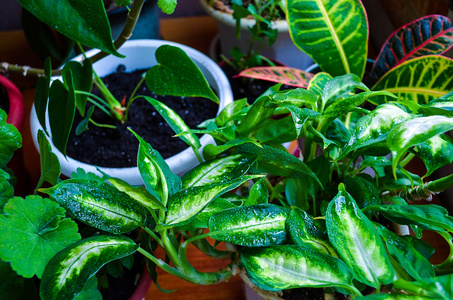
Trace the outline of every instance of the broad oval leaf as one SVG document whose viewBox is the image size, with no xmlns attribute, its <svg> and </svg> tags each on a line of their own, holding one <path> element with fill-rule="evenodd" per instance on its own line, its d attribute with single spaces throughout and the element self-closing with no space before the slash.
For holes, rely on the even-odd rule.
<svg viewBox="0 0 453 300">
<path fill-rule="evenodd" d="M 18 149 L 22 146 L 22 138 L 19 131 L 12 125 L 6 123 L 7 119 L 7 113 L 1 109 L 0 110 L 0 166 L 4 166 L 8 163 L 12 156 L 14 151 Z"/>
<path fill-rule="evenodd" d="M 241 262 L 244 266 L 247 272 L 248 277 L 259 287 L 265 290 L 275 291 L 300 287 L 329 287 L 334 286 L 347 288 L 352 286 L 352 282 L 353 276 L 344 263 L 339 259 L 334 257 L 306 247 L 294 245 L 278 245 L 262 248 L 244 248 L 240 250 L 241 256 Z"/>
<path fill-rule="evenodd" d="M 423 143 L 417 145 L 415 148 L 417 154 L 423 161 L 427 170 L 425 176 L 429 176 L 436 170 L 441 167 L 453 163 L 453 141 L 448 135 L 443 134 L 441 135 L 437 135 L 429 139 Z"/>
<path fill-rule="evenodd" d="M 287 0 L 287 18 L 290 30 L 290 35 L 297 47 L 309 55 L 320 67 L 324 71 L 334 76 L 353 73 L 362 78 L 365 68 L 367 53 L 368 31 L 367 29 L 368 25 L 365 10 L 361 2 L 357 0 Z"/>
<path fill-rule="evenodd" d="M 335 77 L 326 83 L 323 89 L 322 94 L 322 110 L 326 107 L 333 103 L 335 104 L 337 100 L 342 99 L 351 95 L 357 89 L 368 92 L 369 88 L 363 83 L 362 83 L 360 78 L 355 74 L 346 74 L 344 75 Z"/>
<path fill-rule="evenodd" d="M 102 266 L 111 261 L 116 260 L 131 255 L 140 247 L 130 239 L 123 236 L 112 236 L 98 235 L 80 241 L 61 251 L 56 255 L 52 259 L 46 267 L 41 283 L 40 290 L 40 294 L 43 300 L 49 299 L 58 300 L 74 299 L 81 292 L 86 284 L 97 272 Z"/>
<path fill-rule="evenodd" d="M 263 178 L 262 178 L 253 184 L 253 185 L 250 189 L 249 195 L 243 205 L 246 206 L 260 204 L 267 204 L 269 200 L 269 191 Z"/>
<path fill-rule="evenodd" d="M 181 190 L 170 198 L 167 209 L 166 223 L 161 226 L 180 226 L 186 224 L 193 217 L 202 211 L 207 205 L 220 196 L 225 193 L 236 188 L 245 182 L 252 179 L 262 177 L 261 175 L 245 175 L 232 180 L 218 184 L 213 184 L 205 186 L 196 186 Z"/>
<path fill-rule="evenodd" d="M 165 209 L 165 206 L 148 192 L 145 187 L 141 186 L 132 186 L 126 182 L 120 179 L 114 178 L 109 178 L 108 180 L 114 187 L 120 191 L 125 193 L 145 207 L 151 210 L 156 209 Z"/>
<path fill-rule="evenodd" d="M 261 246 L 266 246 L 280 244 L 286 241 L 285 221 L 289 213 L 289 209 L 272 204 L 256 204 L 258 205 L 245 206 L 233 208 L 214 214 L 210 219 L 208 224 L 211 237 L 217 240 L 229 242 L 237 245 L 254 247 Z"/>
<path fill-rule="evenodd" d="M 393 281 L 394 271 L 378 232 L 370 220 L 362 213 L 354 200 L 345 190 L 343 184 L 340 184 L 338 193 L 334 199 L 330 202 L 326 212 L 326 222 L 329 239 L 339 255 L 352 272 L 355 279 L 363 283 L 377 288 L 382 284 L 388 284 Z"/>
<path fill-rule="evenodd" d="M 10 199 L 4 207 L 4 214 L 0 214 L 0 234 L 1 238 L 0 249 L 0 256 L 1 260 L 11 262 L 11 266 L 17 273 L 26 278 L 30 278 L 36 275 L 39 279 L 42 276 L 45 268 L 50 259 L 58 252 L 81 238 L 78 232 L 77 224 L 69 218 L 65 218 L 65 209 L 50 199 L 32 195 L 25 198 L 15 197 Z"/>
<path fill-rule="evenodd" d="M 429 117 L 421 117 L 409 120 L 398 124 L 392 128 L 387 137 L 387 144 L 392 153 L 393 169 L 395 173 L 397 164 L 409 148 L 416 145 L 424 142 L 439 134 L 444 133 L 450 130 L 453 130 L 453 118 L 449 118 L 442 116 L 431 116 Z"/>
<path fill-rule="evenodd" d="M 308 87 L 307 90 L 311 91 L 317 95 L 318 96 L 322 96 L 324 88 L 329 81 L 333 79 L 333 77 L 327 73 L 323 72 L 319 72 L 321 73 L 318 73 L 311 79 Z"/>
<path fill-rule="evenodd" d="M 412 58 L 433 54 L 441 54 L 445 52 L 453 46 L 453 24 L 450 18 L 439 15 L 431 15 L 423 17 L 405 25 L 398 29 L 387 39 L 375 61 L 370 76 L 372 85 L 389 70 L 398 65 Z"/>
<path fill-rule="evenodd" d="M 61 172 L 60 162 L 55 154 L 51 150 L 51 146 L 44 133 L 41 129 L 38 132 L 38 140 L 40 155 L 41 174 L 39 182 L 37 186 L 40 187 L 46 181 L 54 185 L 56 184 L 60 176 Z"/>
<path fill-rule="evenodd" d="M 239 154 L 237 155 L 232 155 L 205 162 L 199 165 L 186 173 L 182 178 L 183 183 L 182 188 L 185 189 L 190 187 L 206 185 L 217 183 L 221 183 L 232 180 L 240 176 L 244 175 L 255 162 L 256 157 Z"/>
<path fill-rule="evenodd" d="M 45 189 L 40 189 L 40 191 L 46 193 L 58 202 L 62 206 L 68 210 L 72 215 L 81 221 L 91 226 L 110 233 L 126 233 L 146 223 L 146 209 L 125 193 L 121 192 L 107 183 L 100 184 L 96 181 L 79 179 L 70 179 L 60 183 L 53 187 Z"/>
<path fill-rule="evenodd" d="M 401 100 L 411 100 L 423 104 L 425 104 L 432 100 L 440 97 L 452 91 L 453 89 L 453 60 L 442 56 L 429 55 L 410 60 L 403 63 L 392 69 L 383 76 L 372 88 L 372 90 L 386 90 L 397 96 Z M 381 104 L 394 100 L 385 96 L 381 96 L 373 99 L 375 104 Z"/>
<path fill-rule="evenodd" d="M 305 88 L 308 86 L 308 83 L 313 76 L 313 74 L 294 68 L 283 66 L 274 66 L 270 67 L 256 67 L 250 68 L 240 72 L 237 76 L 239 77 L 243 77 L 270 81 L 278 83 L 282 83 L 287 85 Z"/>
<path fill-rule="evenodd" d="M 104 6 L 103 1 L 99 0 L 80 0 L 76 1 L 66 0 L 17 0 L 21 5 L 43 22 L 49 25 L 64 35 L 83 44 L 92 48 L 96 48 L 106 52 L 117 56 L 121 56 L 117 51 L 114 45 L 110 26 Z"/>
<path fill-rule="evenodd" d="M 157 49 L 155 54 L 158 65 L 151 67 L 146 74 L 146 83 L 152 91 L 159 95 L 171 95 L 180 96 L 203 97 L 207 98 L 218 104 L 219 100 L 210 87 L 206 79 L 201 71 L 198 67 L 183 50 L 177 47 L 168 45 L 162 45 Z"/>
</svg>

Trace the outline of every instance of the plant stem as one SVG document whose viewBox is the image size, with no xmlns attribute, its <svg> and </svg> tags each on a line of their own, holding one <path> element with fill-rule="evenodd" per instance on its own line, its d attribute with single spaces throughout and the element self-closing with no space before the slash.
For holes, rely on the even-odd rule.
<svg viewBox="0 0 453 300">
<path fill-rule="evenodd" d="M 176 268 L 180 269 L 182 265 L 182 263 L 175 248 L 174 248 L 173 244 L 168 236 L 168 232 L 167 230 L 163 230 L 160 234 L 161 235 L 162 243 L 162 247 L 165 251 L 175 266 Z"/>
<path fill-rule="evenodd" d="M 130 106 L 135 99 L 135 95 L 137 92 L 139 88 L 145 80 L 146 78 L 144 75 L 138 84 L 137 84 L 129 98 L 129 102 L 128 100 L 127 105 L 124 115 L 124 121 L 127 121 L 128 119 L 128 114 Z"/>
<path fill-rule="evenodd" d="M 402 192 L 399 196 L 410 201 L 428 199 L 432 197 L 432 195 L 437 194 L 453 186 L 453 174 L 449 174 L 451 175 L 436 180 L 428 182 L 421 186 L 416 187 Z"/>
</svg>

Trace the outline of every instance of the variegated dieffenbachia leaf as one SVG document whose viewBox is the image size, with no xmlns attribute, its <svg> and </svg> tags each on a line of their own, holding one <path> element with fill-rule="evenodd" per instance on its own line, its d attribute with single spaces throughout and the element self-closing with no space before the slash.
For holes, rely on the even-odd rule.
<svg viewBox="0 0 453 300">
<path fill-rule="evenodd" d="M 436 170 L 441 167 L 453 163 L 453 141 L 448 135 L 443 134 L 441 135 L 437 135 L 431 138 L 426 141 L 415 146 L 416 153 L 423 161 L 427 170 L 425 176 L 429 176 Z"/>
<path fill-rule="evenodd" d="M 287 17 L 291 37 L 296 46 L 309 55 L 320 67 L 323 71 L 335 76 L 353 73 L 362 78 L 365 68 L 367 55 L 368 25 L 365 10 L 361 2 L 357 0 L 326 0 L 322 1 L 316 0 L 287 0 Z"/>
<path fill-rule="evenodd" d="M 429 15 L 416 20 L 403 26 L 390 35 L 385 43 L 376 59 L 370 74 L 371 81 L 370 84 L 372 85 L 390 69 L 410 59 L 426 55 L 432 55 L 441 54 L 445 52 L 453 46 L 453 25 L 451 19 L 447 17 L 439 15 Z"/>
<path fill-rule="evenodd" d="M 343 184 L 340 184 L 338 193 L 333 200 L 329 203 L 326 213 L 326 222 L 328 235 L 330 240 L 339 256 L 345 263 L 354 275 L 355 279 L 365 284 L 378 288 L 382 284 L 388 284 L 393 281 L 394 271 L 381 239 L 376 229 L 372 223 L 359 208 L 355 201 L 346 191 Z"/>
<path fill-rule="evenodd" d="M 421 104 L 426 104 L 432 100 L 440 97 L 452 91 L 453 89 L 453 60 L 442 56 L 429 55 L 410 60 L 403 63 L 392 69 L 383 76 L 372 88 L 372 90 L 386 90 L 397 96 L 401 100 L 409 100 L 417 102 Z M 381 104 L 394 100 L 386 96 L 379 96 L 370 101 L 374 104 Z"/>
</svg>

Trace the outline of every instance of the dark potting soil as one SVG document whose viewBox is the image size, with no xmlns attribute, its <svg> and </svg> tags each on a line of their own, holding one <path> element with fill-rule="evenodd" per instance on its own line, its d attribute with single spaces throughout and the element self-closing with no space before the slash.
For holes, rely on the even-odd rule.
<svg viewBox="0 0 453 300">
<path fill-rule="evenodd" d="M 0 109 L 4 110 L 7 114 L 9 111 L 10 106 L 9 100 L 8 93 L 7 95 L 6 91 L 3 86 L 0 86 Z"/>
<path fill-rule="evenodd" d="M 324 288 L 297 288 L 293 289 L 285 290 L 283 294 L 282 298 L 286 300 L 324 300 L 325 298 Z"/>
<path fill-rule="evenodd" d="M 99 109 L 95 109 L 92 119 L 98 123 L 116 125 L 116 129 L 103 128 L 90 124 L 88 129 L 78 136 L 74 132 L 82 118 L 77 111 L 76 116 L 67 147 L 67 155 L 73 158 L 86 163 L 104 167 L 133 167 L 137 165 L 138 139 L 127 129 L 130 128 L 146 141 L 165 158 L 175 155 L 188 147 L 180 138 L 174 137 L 174 132 L 152 105 L 142 98 L 138 98 L 130 105 L 128 121 L 121 123 L 113 120 Z M 151 92 L 143 82 L 136 95 L 147 95 L 159 100 L 179 114 L 190 128 L 196 129 L 198 124 L 208 119 L 215 117 L 219 106 L 209 99 L 194 97 L 159 96 Z M 108 75 L 102 79 L 114 96 L 120 101 L 125 97 L 129 97 L 146 70 L 139 70 L 129 73 L 124 72 L 124 67 L 120 66 L 116 73 Z M 93 93 L 98 93 L 93 88 Z"/>
</svg>

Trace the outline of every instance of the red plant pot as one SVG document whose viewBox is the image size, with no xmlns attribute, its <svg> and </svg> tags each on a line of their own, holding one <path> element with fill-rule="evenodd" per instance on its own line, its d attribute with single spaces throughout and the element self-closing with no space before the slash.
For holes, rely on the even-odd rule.
<svg viewBox="0 0 453 300">
<path fill-rule="evenodd" d="M 4 87 L 9 98 L 10 106 L 8 113 L 7 123 L 14 125 L 19 131 L 21 130 L 23 125 L 25 113 L 25 108 L 23 96 L 16 86 L 9 80 L 5 76 L 0 75 L 0 85 Z"/>
</svg>

